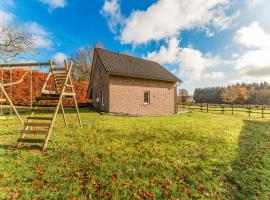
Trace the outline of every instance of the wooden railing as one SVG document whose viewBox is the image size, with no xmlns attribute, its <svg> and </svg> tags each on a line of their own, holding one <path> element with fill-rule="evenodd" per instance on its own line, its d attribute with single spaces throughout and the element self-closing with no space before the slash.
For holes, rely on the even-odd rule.
<svg viewBox="0 0 270 200">
<path fill-rule="evenodd" d="M 177 107 L 181 110 L 182 109 L 187 109 L 191 111 L 196 110 L 202 112 L 211 113 L 209 112 L 216 113 L 225 114 L 225 113 L 233 115 L 236 113 L 248 113 L 246 114 L 250 117 L 255 114 L 258 116 L 259 114 L 262 118 L 269 117 L 270 117 L 270 106 L 254 105 L 240 105 L 216 104 L 181 104 Z"/>
</svg>

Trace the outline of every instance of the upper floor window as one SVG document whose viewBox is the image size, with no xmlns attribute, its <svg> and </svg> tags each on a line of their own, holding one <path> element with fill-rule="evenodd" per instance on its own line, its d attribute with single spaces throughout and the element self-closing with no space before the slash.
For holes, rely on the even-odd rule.
<svg viewBox="0 0 270 200">
<path fill-rule="evenodd" d="M 145 91 L 144 94 L 144 104 L 150 104 L 150 91 Z"/>
</svg>

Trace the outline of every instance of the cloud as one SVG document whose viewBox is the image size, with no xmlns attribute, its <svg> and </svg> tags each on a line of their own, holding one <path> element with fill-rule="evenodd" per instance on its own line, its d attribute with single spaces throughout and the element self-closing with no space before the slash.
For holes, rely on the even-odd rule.
<svg viewBox="0 0 270 200">
<path fill-rule="evenodd" d="M 161 46 L 159 50 L 159 51 L 148 52 L 146 56 L 144 58 L 158 62 L 161 64 L 174 64 L 179 63 L 181 47 L 180 49 L 180 41 L 175 37 L 173 37 L 167 40 L 167 45 L 165 46 Z"/>
<path fill-rule="evenodd" d="M 270 33 L 265 32 L 258 22 L 252 22 L 249 26 L 240 28 L 236 33 L 234 38 L 236 42 L 241 45 L 248 49 L 244 53 L 238 56 L 234 62 L 235 64 L 235 68 L 238 72 L 238 76 L 245 77 L 246 79 L 257 78 L 255 79 L 262 78 L 270 78 Z"/>
<path fill-rule="evenodd" d="M 12 22 L 14 18 L 14 15 L 12 13 L 4 11 L 3 9 L 2 11 L 0 7 L 0 23 L 3 24 L 8 24 Z"/>
<path fill-rule="evenodd" d="M 14 8 L 15 6 L 14 2 L 11 0 L 1 0 L 0 3 L 0 23 L 2 24 L 6 24 L 4 25 L 11 23 L 14 19 L 14 14 L 8 11 L 10 8 Z"/>
<path fill-rule="evenodd" d="M 109 25 L 115 27 L 118 21 L 122 22 L 122 25 L 120 31 L 120 39 L 123 44 L 135 44 L 133 45 L 143 44 L 152 41 L 157 41 L 172 37 L 172 36 L 176 35 L 183 30 L 207 27 L 212 27 L 224 29 L 227 28 L 234 18 L 238 16 L 239 14 L 232 16 L 226 16 L 225 11 L 232 2 L 229 0 L 159 0 L 144 11 L 142 10 L 137 10 L 132 12 L 129 17 L 124 19 L 124 23 L 121 19 L 123 18 L 120 10 L 119 1 L 115 0 L 110 1 L 106 0 L 101 13 L 106 13 L 109 18 L 111 19 Z M 103 12 L 106 7 L 107 12 Z"/>
<path fill-rule="evenodd" d="M 256 22 L 252 22 L 249 26 L 240 28 L 236 33 L 234 40 L 238 43 L 246 47 L 251 48 L 262 48 L 260 49 L 269 48 L 270 50 L 270 34 L 267 33 L 260 27 L 259 22 L 255 21 Z"/>
<path fill-rule="evenodd" d="M 250 8 L 253 8 L 263 2 L 265 0 L 250 0 L 246 2 L 247 4 Z"/>
<path fill-rule="evenodd" d="M 23 28 L 27 30 L 32 35 L 33 39 L 33 44 L 34 48 L 40 49 L 45 48 L 43 49 L 49 50 L 51 49 L 54 43 L 53 42 L 51 37 L 52 37 L 50 33 L 45 30 L 44 27 L 43 27 L 35 22 L 29 22 L 25 24 Z"/>
<path fill-rule="evenodd" d="M 180 72 L 188 74 L 190 80 L 202 80 L 208 78 L 209 80 L 209 78 L 213 79 L 222 77 L 225 75 L 221 72 L 217 72 L 205 73 L 206 70 L 220 65 L 223 63 L 222 59 L 218 56 L 213 56 L 210 54 L 203 55 L 200 51 L 190 48 L 184 48 L 181 50 L 180 59 Z"/>
<path fill-rule="evenodd" d="M 54 55 L 53 54 L 53 59 L 56 63 L 60 63 L 63 64 L 64 60 L 68 58 L 67 57 L 64 53 L 59 52 L 57 53 Z"/>
<path fill-rule="evenodd" d="M 180 41 L 175 37 L 171 37 L 173 38 L 168 39 L 166 45 L 160 47 L 159 51 L 148 52 L 144 58 L 158 62 L 161 64 L 177 64 L 179 67 L 180 75 L 181 77 L 185 76 L 192 81 L 196 80 L 213 79 L 221 78 L 225 77 L 224 72 L 216 72 L 214 71 L 210 72 L 206 72 L 209 68 L 213 68 L 225 62 L 218 56 L 212 56 L 211 54 L 207 54 L 203 55 L 200 51 L 192 48 L 180 48 Z"/>
<path fill-rule="evenodd" d="M 105 18 L 107 18 L 108 23 L 110 30 L 114 33 L 118 32 L 117 31 L 117 28 L 123 23 L 123 19 L 120 8 L 119 1 L 120 0 L 105 0 L 105 2 L 102 8 L 101 13 Z"/>
<path fill-rule="evenodd" d="M 49 11 L 51 11 L 58 8 L 63 8 L 67 5 L 67 1 L 65 0 L 40 0 L 38 1 L 48 6 L 49 7 Z"/>
</svg>

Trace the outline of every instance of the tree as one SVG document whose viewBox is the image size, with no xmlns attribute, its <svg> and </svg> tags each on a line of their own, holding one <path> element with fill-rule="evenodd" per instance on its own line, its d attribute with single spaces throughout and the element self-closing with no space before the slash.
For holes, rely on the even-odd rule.
<svg viewBox="0 0 270 200">
<path fill-rule="evenodd" d="M 73 63 L 73 68 L 72 75 L 74 80 L 81 81 L 89 81 L 92 67 L 92 63 L 94 52 L 94 48 L 90 46 L 86 46 L 86 47 L 78 49 L 76 53 L 72 55 L 70 59 Z M 101 48 L 103 48 L 103 44 L 100 42 L 99 41 L 96 45 L 96 47 Z"/>
<path fill-rule="evenodd" d="M 179 104 L 186 104 L 188 100 L 189 96 L 189 94 L 187 90 L 185 89 L 179 89 L 179 98 L 178 102 L 179 100 Z"/>
<path fill-rule="evenodd" d="M 34 50 L 32 46 L 33 44 L 33 37 L 26 31 L 21 28 L 18 24 L 14 23 L 9 25 L 5 25 L 4 23 L 0 23 L 0 59 L 6 62 L 24 53 L 27 53 Z"/>
<path fill-rule="evenodd" d="M 244 87 L 239 85 L 234 85 L 236 86 L 231 86 L 226 89 L 222 94 L 222 98 L 224 102 L 229 103 L 244 103 L 249 98 L 249 94 L 247 88 Z"/>
</svg>

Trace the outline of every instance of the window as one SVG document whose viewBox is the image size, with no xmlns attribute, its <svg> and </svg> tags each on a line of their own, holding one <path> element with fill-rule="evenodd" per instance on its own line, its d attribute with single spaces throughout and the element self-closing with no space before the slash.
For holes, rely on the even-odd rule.
<svg viewBox="0 0 270 200">
<path fill-rule="evenodd" d="M 104 93 L 105 92 L 101 91 L 101 107 L 104 107 Z"/>
<path fill-rule="evenodd" d="M 145 91 L 144 94 L 144 104 L 150 104 L 150 91 Z"/>
</svg>

